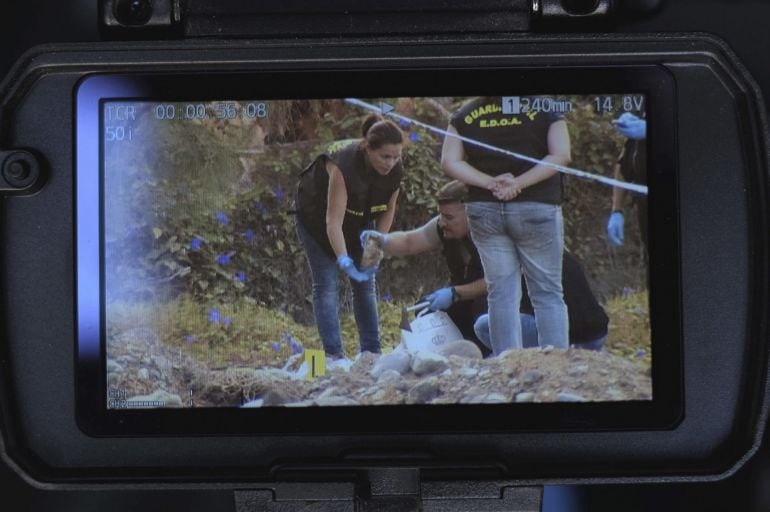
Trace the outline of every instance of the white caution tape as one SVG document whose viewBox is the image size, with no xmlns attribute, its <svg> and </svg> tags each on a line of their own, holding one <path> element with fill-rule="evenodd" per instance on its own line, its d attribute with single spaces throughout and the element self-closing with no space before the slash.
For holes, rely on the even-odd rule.
<svg viewBox="0 0 770 512">
<path fill-rule="evenodd" d="M 446 137 L 453 137 L 467 143 L 538 165 L 546 166 L 564 174 L 595 181 L 641 194 L 648 195 L 648 186 L 630 183 L 601 175 L 560 165 L 531 157 L 484 143 L 480 141 L 449 132 L 445 130 L 399 114 L 393 110 L 374 105 L 355 98 L 346 98 L 346 102 L 353 105 L 414 124 Z"/>
</svg>

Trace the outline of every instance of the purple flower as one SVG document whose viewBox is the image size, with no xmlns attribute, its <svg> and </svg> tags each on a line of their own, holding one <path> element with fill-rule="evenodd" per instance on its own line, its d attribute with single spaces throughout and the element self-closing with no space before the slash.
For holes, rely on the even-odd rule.
<svg viewBox="0 0 770 512">
<path fill-rule="evenodd" d="M 234 279 L 242 283 L 245 283 L 247 279 L 244 271 L 239 271 L 234 275 Z"/>
<path fill-rule="evenodd" d="M 223 324 L 227 327 L 231 326 L 233 322 L 233 319 L 229 317 L 225 317 L 223 321 Z"/>
<path fill-rule="evenodd" d="M 420 136 L 418 133 L 412 132 L 409 136 L 410 141 L 415 142 L 419 142 L 420 140 Z"/>
<path fill-rule="evenodd" d="M 284 340 L 288 342 L 293 353 L 296 354 L 302 353 L 303 349 L 299 343 L 294 339 L 288 331 L 284 331 L 283 336 Z"/>
<path fill-rule="evenodd" d="M 215 217 L 217 221 L 218 222 L 222 225 L 226 225 L 225 226 L 229 224 L 229 218 L 227 214 L 224 212 L 220 211 L 216 213 Z"/>
<path fill-rule="evenodd" d="M 229 254 L 222 254 L 217 257 L 217 263 L 224 266 L 225 265 L 229 265 L 231 261 L 231 255 Z"/>
<path fill-rule="evenodd" d="M 276 352 L 280 352 L 281 350 L 281 345 L 277 342 L 273 342 L 272 345 L 272 349 Z"/>
<path fill-rule="evenodd" d="M 635 355 L 635 357 L 640 358 L 644 357 L 646 355 L 646 351 L 644 350 L 638 350 Z"/>
<path fill-rule="evenodd" d="M 184 340 L 188 343 L 192 343 L 196 341 L 196 337 L 192 335 L 186 335 L 185 337 L 184 335 Z"/>
<path fill-rule="evenodd" d="M 204 242 L 203 239 L 200 238 L 196 236 L 193 239 L 190 243 L 190 249 L 194 251 L 195 251 L 199 250 Z"/>
<path fill-rule="evenodd" d="M 255 208 L 260 211 L 261 214 L 263 215 L 267 214 L 267 209 L 261 202 L 257 201 L 254 204 Z"/>
<path fill-rule="evenodd" d="M 255 234 L 253 230 L 249 228 L 243 234 L 244 238 L 249 242 L 253 242 L 255 238 Z"/>
<path fill-rule="evenodd" d="M 385 302 L 392 302 L 393 300 L 393 299 L 392 295 L 388 294 L 386 294 L 382 296 L 382 300 Z"/>
<path fill-rule="evenodd" d="M 411 122 L 406 119 L 402 119 L 399 119 L 399 123 L 402 128 L 406 128 L 409 127 L 410 123 Z"/>
<path fill-rule="evenodd" d="M 208 312 L 209 316 L 208 317 L 208 321 L 211 323 L 219 324 L 221 316 L 219 311 L 215 308 L 211 308 Z"/>
<path fill-rule="evenodd" d="M 274 191 L 276 198 L 279 202 L 283 200 L 285 196 L 285 192 L 283 190 L 280 185 L 276 185 Z"/>
</svg>

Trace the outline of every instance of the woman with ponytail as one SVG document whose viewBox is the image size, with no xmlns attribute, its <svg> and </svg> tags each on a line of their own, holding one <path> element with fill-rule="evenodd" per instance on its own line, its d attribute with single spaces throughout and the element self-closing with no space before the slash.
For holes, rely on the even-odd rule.
<svg viewBox="0 0 770 512">
<path fill-rule="evenodd" d="M 372 113 L 362 124 L 362 139 L 341 140 L 330 144 L 301 174 L 296 196 L 298 236 L 306 254 L 312 277 L 314 314 L 325 352 L 332 361 L 344 358 L 339 322 L 338 275 L 340 270 L 349 277 L 353 292 L 353 306 L 360 339 L 360 351 L 380 353 L 379 325 L 376 303 L 374 268 L 362 269 L 360 264 L 362 252 L 359 236 L 363 230 L 374 229 L 387 234 L 392 225 L 401 181 L 404 172 L 401 160 L 404 137 L 402 132 L 396 124 Z"/>
</svg>

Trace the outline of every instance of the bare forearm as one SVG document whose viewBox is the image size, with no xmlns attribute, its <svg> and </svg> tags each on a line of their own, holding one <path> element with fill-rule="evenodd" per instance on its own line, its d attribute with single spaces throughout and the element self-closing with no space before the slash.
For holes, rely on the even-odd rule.
<svg viewBox="0 0 770 512">
<path fill-rule="evenodd" d="M 327 171 L 330 177 L 327 200 L 326 221 L 326 232 L 332 248 L 337 258 L 348 254 L 342 229 L 347 201 L 347 193 L 344 179 L 340 170 L 331 162 L 327 162 Z"/>
<path fill-rule="evenodd" d="M 482 188 L 488 189 L 493 185 L 493 181 L 491 177 L 477 169 L 467 162 L 465 149 L 456 129 L 451 124 L 447 129 L 447 133 L 442 148 L 441 165 L 445 174 L 466 184 Z"/>
<path fill-rule="evenodd" d="M 389 198 L 387 210 L 379 216 L 376 222 L 376 229 L 382 233 L 388 233 L 392 227 L 392 224 L 394 219 L 399 190 L 397 189 Z"/>
<path fill-rule="evenodd" d="M 612 203 L 611 207 L 612 211 L 618 211 L 622 210 L 623 206 L 623 202 L 625 197 L 625 191 L 621 188 L 617 187 L 613 187 L 612 198 Z M 614 176 L 616 180 L 623 180 L 622 174 L 621 174 L 619 166 L 616 166 Z"/>
<path fill-rule="evenodd" d="M 382 213 L 377 219 L 376 224 L 376 228 L 378 232 L 384 233 L 388 233 L 391 229 L 394 218 L 395 213 L 393 209 L 389 209 L 388 211 Z"/>
<path fill-rule="evenodd" d="M 541 163 L 536 165 L 521 175 L 516 178 L 518 185 L 523 189 L 527 188 L 543 181 L 555 175 L 558 171 L 552 167 Z M 561 155 L 548 155 L 542 161 L 565 167 L 569 162 L 569 158 Z"/>
<path fill-rule="evenodd" d="M 384 252 L 388 255 L 393 256 L 406 256 L 412 254 L 410 250 L 411 248 L 409 232 L 398 231 L 388 234 L 387 243 L 384 248 Z"/>
<path fill-rule="evenodd" d="M 327 224 L 326 232 L 332 248 L 337 258 L 344 255 L 347 255 L 347 250 L 344 237 L 341 226 Z"/>
<path fill-rule="evenodd" d="M 442 167 L 446 175 L 454 179 L 456 179 L 468 185 L 474 186 L 487 189 L 492 185 L 493 181 L 492 177 L 480 171 L 465 161 L 460 160 L 454 161 L 446 161 L 442 162 Z"/>
<path fill-rule="evenodd" d="M 401 231 L 388 234 L 387 243 L 384 247 L 385 253 L 392 256 L 405 256 L 418 254 L 440 249 L 441 243 L 437 229 L 438 217 L 434 217 L 426 224 L 416 229 L 408 231 Z"/>
<path fill-rule="evenodd" d="M 548 163 L 560 166 L 564 166 L 568 165 L 571 159 L 571 145 L 567 125 L 564 120 L 559 120 L 550 125 L 547 137 L 548 155 L 542 159 L 543 163 L 539 163 L 515 179 L 522 190 L 541 182 L 551 177 L 559 171 L 548 165 Z"/>
</svg>

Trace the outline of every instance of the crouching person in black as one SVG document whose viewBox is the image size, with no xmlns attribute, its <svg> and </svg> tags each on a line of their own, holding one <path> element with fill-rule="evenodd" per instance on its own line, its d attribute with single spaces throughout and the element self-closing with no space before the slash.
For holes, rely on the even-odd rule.
<svg viewBox="0 0 770 512">
<path fill-rule="evenodd" d="M 375 231 L 363 231 L 362 237 L 371 236 L 378 237 L 385 253 L 394 256 L 414 255 L 441 250 L 450 274 L 449 285 L 430 294 L 425 299 L 430 302 L 429 309 L 446 311 L 455 323 L 465 338 L 476 343 L 485 355 L 491 354 L 486 297 L 487 292 L 480 257 L 472 241 L 463 202 L 467 189 L 460 181 L 452 181 L 440 189 L 436 196 L 439 214 L 419 228 L 409 231 L 386 234 Z M 607 337 L 608 318 L 594 296 L 580 266 L 573 256 L 564 251 L 563 288 L 569 315 L 570 344 L 578 348 L 601 350 Z M 524 293 L 520 309 L 522 321 L 525 326 L 524 347 L 538 346 L 538 339 L 534 319 L 534 311 L 524 285 Z"/>
<path fill-rule="evenodd" d="M 420 228 L 409 231 L 386 234 L 378 231 L 363 231 L 362 242 L 366 236 L 377 237 L 386 255 L 395 256 L 406 256 L 441 250 L 449 271 L 449 285 L 433 292 L 426 297 L 430 310 L 445 310 L 466 339 L 474 341 L 485 354 L 491 351 L 474 335 L 473 326 L 476 319 L 487 311 L 486 292 L 483 270 L 478 253 L 470 238 L 468 224 L 463 201 L 467 191 L 466 186 L 458 181 L 452 181 L 440 189 L 436 196 L 439 213 Z"/>
<path fill-rule="evenodd" d="M 565 250 L 563 254 L 563 265 L 562 282 L 564 293 L 564 299 L 568 309 L 569 321 L 569 342 L 572 347 L 598 351 L 602 350 L 606 341 L 608 332 L 608 317 L 592 292 L 581 266 L 573 255 Z M 523 348 L 538 347 L 538 337 L 534 311 L 527 292 L 525 280 L 521 280 L 523 293 L 520 309 L 521 315 Z M 484 314 L 476 320 L 474 327 L 475 334 L 482 342 L 490 346 L 488 315 Z"/>
</svg>

